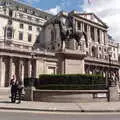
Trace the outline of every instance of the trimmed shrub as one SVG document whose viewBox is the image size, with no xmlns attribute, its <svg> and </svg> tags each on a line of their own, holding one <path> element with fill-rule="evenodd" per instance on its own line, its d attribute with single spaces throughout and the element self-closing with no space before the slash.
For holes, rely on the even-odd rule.
<svg viewBox="0 0 120 120">
<path fill-rule="evenodd" d="M 94 90 L 94 89 L 98 90 L 102 89 L 106 89 L 106 83 L 105 78 L 100 75 L 91 75 L 83 74 L 85 75 L 75 74 L 77 75 L 73 74 L 74 75 L 70 74 L 68 75 L 66 74 L 64 75 L 41 75 L 40 74 L 39 79 L 36 86 L 34 86 L 38 89 L 46 89 L 59 90 L 63 89 L 61 90 L 86 90 L 84 89 L 90 90 Z"/>
<path fill-rule="evenodd" d="M 55 90 L 99 90 L 106 89 L 106 82 L 105 78 L 100 75 L 89 75 L 83 74 L 85 75 L 75 74 L 77 75 L 73 74 L 69 75 L 65 74 L 66 75 L 41 75 L 40 74 L 39 79 L 35 78 L 26 78 L 24 79 L 24 83 L 25 87 L 26 87 L 30 86 L 28 87 L 34 86 L 38 89 L 42 89 Z"/>
<path fill-rule="evenodd" d="M 24 78 L 24 86 L 27 87 L 37 86 L 38 82 L 38 79 L 36 78 Z"/>
</svg>

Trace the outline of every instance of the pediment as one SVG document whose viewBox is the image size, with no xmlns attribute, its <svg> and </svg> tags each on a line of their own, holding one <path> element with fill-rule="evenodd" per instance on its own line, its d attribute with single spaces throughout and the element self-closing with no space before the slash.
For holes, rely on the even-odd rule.
<svg viewBox="0 0 120 120">
<path fill-rule="evenodd" d="M 82 17 L 86 19 L 96 23 L 105 27 L 107 27 L 107 25 L 98 17 L 93 13 L 81 13 L 83 14 L 79 14 L 81 18 Z"/>
</svg>

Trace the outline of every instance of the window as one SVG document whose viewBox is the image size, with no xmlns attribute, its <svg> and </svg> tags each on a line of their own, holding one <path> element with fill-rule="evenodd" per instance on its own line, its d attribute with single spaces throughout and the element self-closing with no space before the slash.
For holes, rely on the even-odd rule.
<svg viewBox="0 0 120 120">
<path fill-rule="evenodd" d="M 21 32 L 19 32 L 19 40 L 23 40 L 23 33 Z"/>
<path fill-rule="evenodd" d="M 31 22 L 32 18 L 33 17 L 28 16 L 28 20 L 30 20 Z"/>
<path fill-rule="evenodd" d="M 30 34 L 28 34 L 28 41 L 31 42 L 32 40 L 32 35 Z"/>
<path fill-rule="evenodd" d="M 12 39 L 12 37 L 13 31 L 11 27 L 8 27 L 7 30 L 7 37 L 8 39 Z"/>
<path fill-rule="evenodd" d="M 93 45 L 92 50 L 92 57 L 96 57 L 96 56 L 97 52 L 96 54 L 96 49 Z"/>
<path fill-rule="evenodd" d="M 29 26 L 28 29 L 31 30 L 32 30 L 32 26 Z"/>
<path fill-rule="evenodd" d="M 12 20 L 10 18 L 8 21 L 8 25 L 12 25 Z"/>
<path fill-rule="evenodd" d="M 101 47 L 99 47 L 100 52 L 101 51 Z"/>
<path fill-rule="evenodd" d="M 50 74 L 55 74 L 56 72 L 56 68 L 54 67 L 48 66 L 47 73 Z"/>
<path fill-rule="evenodd" d="M 51 34 L 51 41 L 53 42 L 55 38 L 54 37 L 54 31 L 52 29 Z"/>
<path fill-rule="evenodd" d="M 13 11 L 11 10 L 9 10 L 9 16 L 12 17 L 13 15 Z"/>
<path fill-rule="evenodd" d="M 82 23 L 81 22 L 77 22 L 77 29 L 80 30 L 81 30 L 81 25 Z"/>
<path fill-rule="evenodd" d="M 37 27 L 37 31 L 40 31 L 42 29 L 39 27 Z"/>
<path fill-rule="evenodd" d="M 94 42 L 94 27 L 91 26 L 90 29 L 91 33 L 91 37 Z"/>
<path fill-rule="evenodd" d="M 104 50 L 105 53 L 107 51 L 105 47 Z"/>
<path fill-rule="evenodd" d="M 39 19 L 37 17 L 36 20 L 37 24 L 39 21 Z"/>
<path fill-rule="evenodd" d="M 19 16 L 21 18 L 23 18 L 23 14 L 20 13 Z"/>
<path fill-rule="evenodd" d="M 23 29 L 24 27 L 24 26 L 21 22 L 20 24 L 20 28 Z"/>
<path fill-rule="evenodd" d="M 109 59 L 108 58 L 105 54 L 105 60 Z"/>
</svg>

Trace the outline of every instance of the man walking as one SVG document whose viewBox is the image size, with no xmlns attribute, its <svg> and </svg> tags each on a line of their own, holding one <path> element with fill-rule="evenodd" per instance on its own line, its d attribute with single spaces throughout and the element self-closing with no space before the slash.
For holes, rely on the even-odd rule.
<svg viewBox="0 0 120 120">
<path fill-rule="evenodd" d="M 14 74 L 13 77 L 10 81 L 11 89 L 11 102 L 14 103 L 15 103 L 16 99 L 17 90 L 17 86 L 15 76 Z"/>
</svg>

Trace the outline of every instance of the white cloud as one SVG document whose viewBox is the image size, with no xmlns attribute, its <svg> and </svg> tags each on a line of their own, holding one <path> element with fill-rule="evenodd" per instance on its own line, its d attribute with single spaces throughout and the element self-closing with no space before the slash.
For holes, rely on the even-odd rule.
<svg viewBox="0 0 120 120">
<path fill-rule="evenodd" d="M 40 0 L 25 0 L 26 2 L 31 3 L 36 2 L 40 2 Z"/>
<path fill-rule="evenodd" d="M 109 27 L 109 32 L 113 37 L 115 40 L 120 42 L 120 0 L 90 0 L 92 1 L 91 4 L 88 4 L 88 0 L 84 0 L 84 4 L 83 7 L 84 11 L 89 12 L 93 12 L 105 22 Z"/>
<path fill-rule="evenodd" d="M 45 11 L 54 15 L 55 15 L 59 12 L 61 11 L 61 7 L 59 6 L 54 7 L 56 8 L 51 8 Z"/>
<path fill-rule="evenodd" d="M 30 4 L 30 5 L 35 2 L 36 3 L 40 2 L 40 0 L 15 0 L 17 1 L 25 3 Z"/>
</svg>

